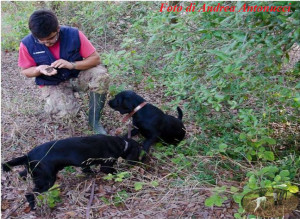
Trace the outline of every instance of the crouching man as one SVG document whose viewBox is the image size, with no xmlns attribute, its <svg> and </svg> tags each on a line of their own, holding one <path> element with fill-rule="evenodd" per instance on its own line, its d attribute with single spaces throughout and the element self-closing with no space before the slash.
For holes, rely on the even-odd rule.
<svg viewBox="0 0 300 219">
<path fill-rule="evenodd" d="M 21 68 L 21 73 L 27 77 L 35 77 L 35 81 L 41 90 L 42 96 L 46 102 L 44 107 L 46 112 L 57 118 L 67 117 L 65 116 L 74 117 L 78 112 L 80 107 L 73 93 L 74 90 L 90 91 L 89 118 L 89 123 L 96 134 L 107 134 L 100 122 L 101 113 L 106 100 L 106 95 L 109 84 L 109 76 L 105 67 L 101 65 L 100 57 L 95 48 L 83 33 L 77 29 L 72 27 L 59 25 L 57 17 L 52 11 L 46 10 L 37 10 L 29 17 L 29 28 L 31 33 L 21 40 L 19 52 L 19 65 Z"/>
</svg>

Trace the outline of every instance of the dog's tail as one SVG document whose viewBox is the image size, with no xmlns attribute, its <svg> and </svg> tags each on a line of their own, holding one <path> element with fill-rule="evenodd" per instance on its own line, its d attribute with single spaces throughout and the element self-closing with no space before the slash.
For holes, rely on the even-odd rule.
<svg viewBox="0 0 300 219">
<path fill-rule="evenodd" d="M 4 172 L 6 172 L 11 171 L 11 167 L 22 165 L 26 164 L 27 162 L 27 157 L 25 154 L 24 156 L 18 157 L 11 160 L 2 164 L 2 168 Z"/>
<path fill-rule="evenodd" d="M 182 109 L 181 111 L 180 107 L 177 107 L 178 115 L 178 119 L 181 120 L 182 120 L 183 114 Z"/>
</svg>

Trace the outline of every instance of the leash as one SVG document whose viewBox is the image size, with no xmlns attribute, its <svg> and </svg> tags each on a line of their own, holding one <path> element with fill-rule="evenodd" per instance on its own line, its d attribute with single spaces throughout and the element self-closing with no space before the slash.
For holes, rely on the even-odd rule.
<svg viewBox="0 0 300 219">
<path fill-rule="evenodd" d="M 132 135 L 131 137 L 132 123 L 128 123 L 128 136 L 127 134 L 128 139 L 131 139 Z"/>
</svg>

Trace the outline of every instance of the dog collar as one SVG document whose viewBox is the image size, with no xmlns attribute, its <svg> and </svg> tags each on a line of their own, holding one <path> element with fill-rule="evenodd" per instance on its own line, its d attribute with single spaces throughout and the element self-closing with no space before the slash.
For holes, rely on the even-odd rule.
<svg viewBox="0 0 300 219">
<path fill-rule="evenodd" d="M 144 107 L 147 103 L 148 102 L 144 102 L 139 105 L 130 113 L 123 118 L 122 121 L 124 123 L 130 118 L 139 110 Z"/>
<path fill-rule="evenodd" d="M 125 147 L 124 151 L 125 153 L 128 148 L 128 142 L 124 140 L 125 142 Z"/>
</svg>

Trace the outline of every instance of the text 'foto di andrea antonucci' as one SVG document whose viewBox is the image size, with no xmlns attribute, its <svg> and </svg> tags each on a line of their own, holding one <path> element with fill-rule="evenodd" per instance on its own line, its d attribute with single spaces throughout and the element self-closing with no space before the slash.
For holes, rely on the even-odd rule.
<svg viewBox="0 0 300 219">
<path fill-rule="evenodd" d="M 161 3 L 160 13 L 165 11 L 170 12 L 179 12 L 183 11 L 188 12 L 290 12 L 291 10 L 290 4 L 289 2 L 287 6 L 257 6 L 259 5 L 250 6 L 245 3 L 243 6 L 238 9 L 237 8 L 236 6 L 222 6 L 219 2 L 217 6 L 210 6 L 206 4 L 204 4 L 196 9 L 196 3 L 192 3 L 188 6 L 186 8 L 182 8 L 184 7 L 180 5 L 170 5 L 167 3 Z"/>
</svg>

